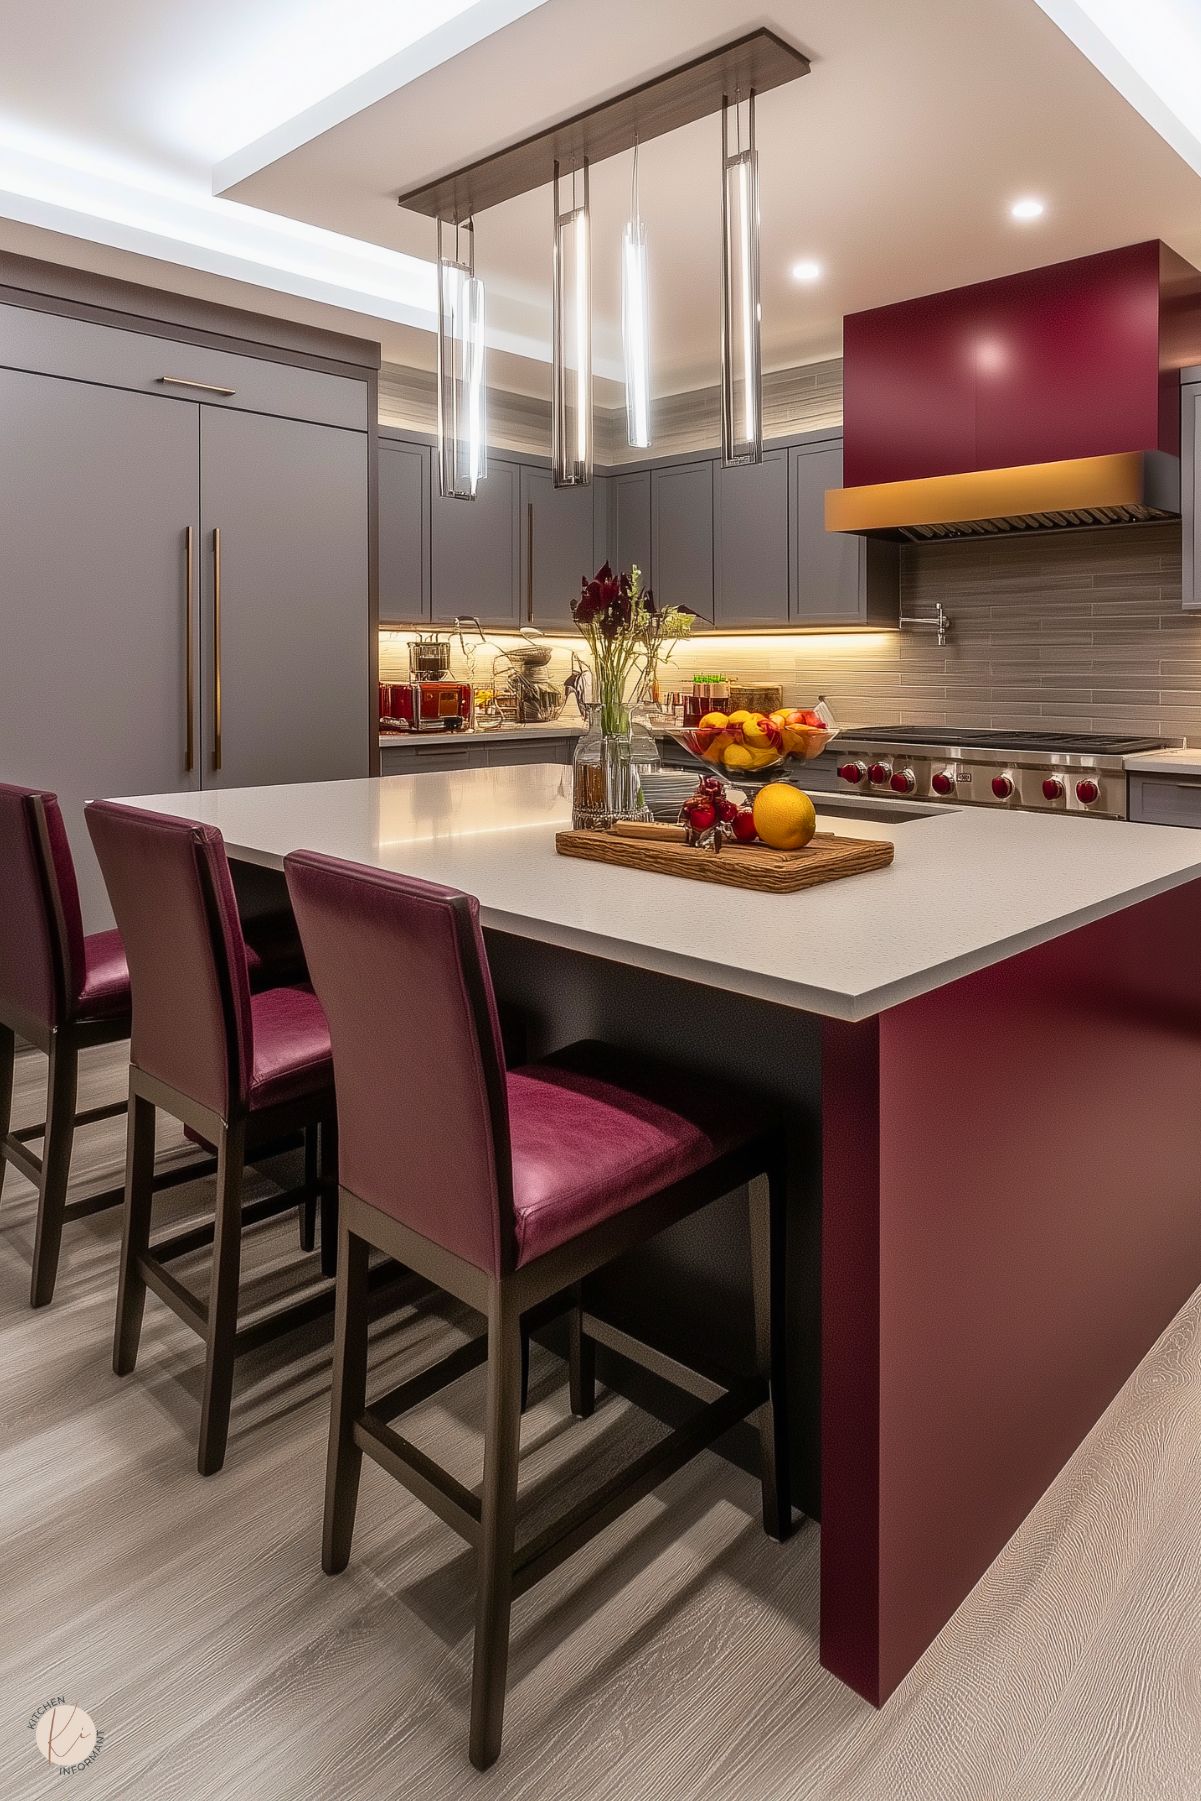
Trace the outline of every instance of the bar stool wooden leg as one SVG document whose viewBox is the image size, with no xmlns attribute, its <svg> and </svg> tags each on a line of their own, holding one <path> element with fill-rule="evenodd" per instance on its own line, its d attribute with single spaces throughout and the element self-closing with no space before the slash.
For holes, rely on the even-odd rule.
<svg viewBox="0 0 1201 1801">
<path fill-rule="evenodd" d="M 78 1053 L 73 1042 L 54 1031 L 50 1040 L 46 1124 L 31 1283 L 31 1307 L 46 1306 L 53 1297 L 59 1257 L 73 1145 L 77 1092 Z"/>
<path fill-rule="evenodd" d="M 320 1126 L 320 1158 L 318 1176 L 320 1207 L 320 1262 L 322 1275 L 332 1277 L 336 1274 L 338 1250 L 338 1146 L 336 1121 L 328 1120 Z"/>
<path fill-rule="evenodd" d="M 482 1770 L 490 1766 L 499 1755 L 502 1737 L 512 1598 L 521 1407 L 521 1321 L 504 1280 L 493 1283 L 489 1300 L 487 1404 L 481 1524 L 469 1750 L 472 1764 Z"/>
<path fill-rule="evenodd" d="M 219 1134 L 216 1213 L 212 1274 L 207 1314 L 206 1360 L 197 1467 L 202 1475 L 214 1474 L 222 1467 L 227 1443 L 235 1361 L 240 1260 L 241 1216 L 245 1161 L 245 1123 L 224 1126 Z"/>
<path fill-rule="evenodd" d="M 131 1091 L 129 1102 L 125 1202 L 113 1361 L 114 1373 L 124 1376 L 135 1369 L 144 1308 L 146 1288 L 137 1260 L 149 1247 L 153 1188 L 156 1108 L 147 1100 Z"/>
<path fill-rule="evenodd" d="M 768 1398 L 758 1410 L 761 1465 L 763 1523 L 766 1534 L 781 1542 L 790 1534 L 792 1524 L 790 1458 L 786 1426 L 784 1331 L 784 1249 L 785 1197 L 783 1176 L 776 1170 L 755 1178 L 748 1186 L 757 1373 L 768 1382 Z"/>
<path fill-rule="evenodd" d="M 595 1404 L 595 1345 L 583 1331 L 583 1299 L 582 1284 L 576 1284 L 574 1302 L 568 1319 L 569 1345 L 568 1355 L 569 1377 L 569 1399 L 571 1412 L 580 1419 L 592 1416 Z"/>
<path fill-rule="evenodd" d="M 303 1184 L 308 1193 L 298 1209 L 300 1249 L 311 1254 L 316 1245 L 317 1191 L 319 1164 L 318 1137 L 318 1127 L 314 1124 L 304 1128 L 304 1165 Z"/>
<path fill-rule="evenodd" d="M 349 1560 L 355 1519 L 362 1453 L 354 1438 L 354 1425 L 366 1406 L 368 1339 L 368 1281 L 369 1247 L 365 1240 L 350 1233 L 343 1223 L 339 1233 L 331 1413 L 323 1537 L 322 1566 L 328 1575 L 343 1572 Z"/>
<path fill-rule="evenodd" d="M 11 1112 L 15 1058 L 15 1033 L 9 1028 L 0 1023 L 0 1147 L 5 1142 L 11 1129 Z M 0 1149 L 0 1198 L 2 1196 L 7 1166 L 7 1160 Z"/>
</svg>

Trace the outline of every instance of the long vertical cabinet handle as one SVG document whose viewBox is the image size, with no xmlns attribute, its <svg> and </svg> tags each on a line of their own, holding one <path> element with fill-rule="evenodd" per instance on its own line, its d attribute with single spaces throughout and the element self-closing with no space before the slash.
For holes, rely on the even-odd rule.
<svg viewBox="0 0 1201 1801">
<path fill-rule="evenodd" d="M 186 744 L 185 773 L 192 773 L 195 762 L 195 696 L 194 613 L 195 596 L 194 581 L 194 528 L 190 525 L 185 528 L 185 675 L 186 697 Z"/>
<path fill-rule="evenodd" d="M 529 501 L 526 508 L 527 546 L 527 558 L 526 601 L 527 623 L 532 623 L 534 616 L 534 573 L 533 566 L 534 544 L 534 503 Z"/>
<path fill-rule="evenodd" d="M 220 528 L 213 528 L 213 588 L 214 634 L 213 644 L 214 664 L 213 713 L 214 726 L 213 761 L 214 772 L 222 769 L 222 656 L 221 635 L 222 601 L 221 585 L 222 575 Z"/>
</svg>

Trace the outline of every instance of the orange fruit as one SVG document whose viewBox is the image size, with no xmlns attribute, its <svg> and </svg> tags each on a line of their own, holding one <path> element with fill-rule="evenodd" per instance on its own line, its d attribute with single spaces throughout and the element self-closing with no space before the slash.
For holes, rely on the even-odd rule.
<svg viewBox="0 0 1201 1801">
<path fill-rule="evenodd" d="M 753 814 L 756 831 L 764 843 L 777 850 L 796 850 L 808 844 L 816 829 L 816 813 L 810 797 L 787 783 L 777 782 L 765 785 L 754 799 Z"/>
</svg>

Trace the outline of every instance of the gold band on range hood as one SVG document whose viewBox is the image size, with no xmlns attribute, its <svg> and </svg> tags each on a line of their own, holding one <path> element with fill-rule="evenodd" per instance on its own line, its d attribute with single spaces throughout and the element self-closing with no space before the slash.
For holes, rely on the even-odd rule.
<svg viewBox="0 0 1201 1801">
<path fill-rule="evenodd" d="M 1114 454 L 828 490 L 825 499 L 825 524 L 828 531 L 896 537 L 912 541 L 957 537 L 976 537 L 1129 523 L 1173 517 L 1180 511 L 1179 460 L 1162 451 Z"/>
</svg>

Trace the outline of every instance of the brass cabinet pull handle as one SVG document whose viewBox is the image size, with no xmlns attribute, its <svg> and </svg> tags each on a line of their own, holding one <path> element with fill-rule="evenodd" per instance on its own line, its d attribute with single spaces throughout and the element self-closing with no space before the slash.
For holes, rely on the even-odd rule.
<svg viewBox="0 0 1201 1801">
<path fill-rule="evenodd" d="M 527 505 L 527 591 L 526 595 L 527 607 L 527 622 L 532 624 L 534 615 L 534 586 L 533 563 L 534 531 L 534 505 L 531 500 Z"/>
<path fill-rule="evenodd" d="M 186 695 L 186 748 L 185 771 L 190 774 L 195 766 L 195 732 L 194 719 L 195 697 L 195 667 L 193 641 L 194 631 L 194 529 L 190 524 L 185 530 L 185 673 Z"/>
<path fill-rule="evenodd" d="M 214 728 L 213 771 L 220 771 L 222 767 L 222 707 L 221 580 L 222 576 L 220 528 L 213 528 L 214 581 L 213 588 L 214 616 Z"/>
<path fill-rule="evenodd" d="M 161 374 L 157 379 L 158 383 L 202 391 L 230 398 L 236 394 L 236 389 L 195 379 Z"/>
</svg>

